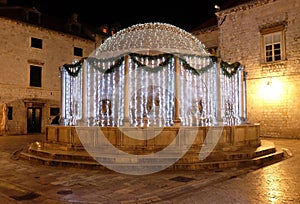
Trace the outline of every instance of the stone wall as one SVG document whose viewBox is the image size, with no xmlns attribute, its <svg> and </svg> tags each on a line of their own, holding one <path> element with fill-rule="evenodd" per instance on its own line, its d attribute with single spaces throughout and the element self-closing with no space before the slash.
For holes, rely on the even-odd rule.
<svg viewBox="0 0 300 204">
<path fill-rule="evenodd" d="M 73 55 L 73 50 L 74 46 L 79 47 L 83 49 L 83 56 L 88 56 L 94 50 L 95 46 L 94 41 L 89 40 L 60 32 L 54 31 L 37 26 L 1 17 L 0 18 L 0 37 L 1 41 L 0 54 L 1 67 L 0 82 L 0 103 L 5 103 L 13 109 L 12 116 L 12 120 L 8 121 L 9 130 L 7 135 L 18 134 L 27 134 L 27 107 L 37 107 L 42 109 L 42 120 L 41 133 L 45 132 L 46 125 L 49 125 L 54 116 L 50 116 L 50 107 L 56 107 L 60 108 L 61 101 L 61 81 L 58 75 L 58 71 L 59 67 L 66 63 L 73 63 L 74 59 L 79 59 L 81 58 Z M 30 65 L 33 65 L 42 67 L 42 87 L 29 87 Z M 42 39 L 43 43 L 43 49 L 31 48 L 31 37 Z"/>
<path fill-rule="evenodd" d="M 206 29 L 201 30 L 203 31 L 196 31 L 193 33 L 192 34 L 203 43 L 208 50 L 209 51 L 213 54 L 215 54 L 217 53 L 218 41 L 218 37 L 219 31 L 217 26 L 213 26 Z"/>
<path fill-rule="evenodd" d="M 273 137 L 300 138 L 300 115 L 299 111 L 300 105 L 300 94 L 299 90 L 300 82 L 300 15 L 300 2 L 297 0 L 278 0 L 274 1 L 264 0 L 260 0 L 225 10 L 219 12 L 219 49 L 222 60 L 232 63 L 238 61 L 243 65 L 248 73 L 247 80 L 247 110 L 249 122 L 261 123 L 261 135 Z M 260 28 L 271 26 L 278 24 L 285 24 L 285 40 L 286 50 L 284 59 L 275 63 L 263 63 L 261 55 L 262 46 Z"/>
</svg>

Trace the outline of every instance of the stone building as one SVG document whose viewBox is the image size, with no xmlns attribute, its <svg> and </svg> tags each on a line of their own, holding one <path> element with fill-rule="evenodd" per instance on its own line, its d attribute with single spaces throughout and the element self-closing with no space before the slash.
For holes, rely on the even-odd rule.
<svg viewBox="0 0 300 204">
<path fill-rule="evenodd" d="M 1 67 L 0 82 L 0 110 L 6 105 L 8 108 L 7 135 L 34 133 L 44 133 L 46 126 L 50 124 L 53 118 L 60 113 L 61 95 L 61 81 L 59 77 L 59 67 L 66 63 L 73 63 L 83 57 L 87 56 L 107 38 L 109 34 L 101 32 L 108 28 L 105 26 L 94 29 L 77 21 L 77 14 L 72 15 L 69 20 L 58 19 L 45 15 L 34 8 L 28 8 L 17 6 L 13 6 L 2 0 L 0 3 L 0 54 Z M 3 117 L 1 112 L 0 117 L 0 123 Z M 0 132 L 0 135 L 5 134 Z"/>
<path fill-rule="evenodd" d="M 191 32 L 222 60 L 231 63 L 238 61 L 243 65 L 248 74 L 246 78 L 247 88 L 247 112 L 249 121 L 261 124 L 261 135 L 271 137 L 300 138 L 300 115 L 299 111 L 300 105 L 300 91 L 298 87 L 300 86 L 300 24 L 300 2 L 297 0 L 245 0 L 241 1 L 233 0 L 229 0 L 222 6 L 216 10 L 216 17 L 195 29 Z"/>
</svg>

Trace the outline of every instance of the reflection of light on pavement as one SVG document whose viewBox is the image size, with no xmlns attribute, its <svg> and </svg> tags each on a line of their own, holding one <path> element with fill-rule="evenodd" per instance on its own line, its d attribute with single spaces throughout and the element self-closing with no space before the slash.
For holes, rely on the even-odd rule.
<svg viewBox="0 0 300 204">
<path fill-rule="evenodd" d="M 263 169 L 262 176 L 265 181 L 262 181 L 261 183 L 266 186 L 263 186 L 266 191 L 265 193 L 266 193 L 271 204 L 272 203 L 279 203 L 279 198 L 281 198 L 282 199 L 284 197 L 283 192 L 289 189 L 282 189 L 285 187 L 281 185 L 281 178 L 282 170 L 274 171 L 270 172 L 269 170 Z"/>
</svg>

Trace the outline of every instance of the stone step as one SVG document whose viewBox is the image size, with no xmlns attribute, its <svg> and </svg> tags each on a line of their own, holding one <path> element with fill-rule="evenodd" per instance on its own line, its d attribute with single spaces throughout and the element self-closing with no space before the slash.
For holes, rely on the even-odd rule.
<svg viewBox="0 0 300 204">
<path fill-rule="evenodd" d="M 239 167 L 249 167 L 251 166 L 260 167 L 272 164 L 280 161 L 284 159 L 284 152 L 282 151 L 276 151 L 276 152 L 250 159 L 234 160 L 228 161 L 224 161 L 204 162 L 193 163 L 187 164 L 177 163 L 171 167 L 172 169 L 183 170 L 198 170 L 203 169 L 201 170 L 208 169 L 212 169 L 216 170 L 217 169 L 221 169 Z"/>
<path fill-rule="evenodd" d="M 129 159 L 133 156 L 122 156 L 118 154 L 104 154 L 102 153 L 97 156 L 97 153 L 93 154 L 94 158 L 89 154 L 85 151 L 65 152 L 66 151 L 60 152 L 58 151 L 29 149 L 27 153 L 33 155 L 38 156 L 42 158 L 47 158 L 55 160 L 62 160 L 85 161 L 95 161 L 94 157 L 98 161 L 102 161 L 106 163 L 109 162 L 113 163 L 117 160 L 121 162 L 123 160 L 126 164 L 126 162 L 130 163 L 138 163 L 135 161 Z M 274 153 L 273 149 L 265 150 L 261 152 L 257 153 L 247 153 L 241 154 L 243 153 L 237 154 L 236 153 L 225 155 L 221 154 L 217 154 L 214 156 L 209 157 L 209 159 L 204 160 L 205 162 L 218 161 L 230 161 L 235 160 L 250 159 L 269 154 Z M 168 154 L 160 155 L 159 157 L 156 155 L 150 156 L 146 158 L 140 158 L 138 162 L 145 163 L 154 163 L 157 161 L 161 162 L 163 161 L 167 162 L 177 160 L 179 154 L 173 154 L 169 152 Z M 199 162 L 199 153 L 196 154 L 188 153 L 178 160 L 178 163 L 194 163 Z"/>
<path fill-rule="evenodd" d="M 64 151 L 41 149 L 29 149 L 25 152 L 28 154 L 34 155 L 43 158 L 45 158 L 59 160 L 65 160 L 84 161 L 94 161 L 94 159 L 85 151 Z"/>
<path fill-rule="evenodd" d="M 19 156 L 22 159 L 39 163 L 40 164 L 52 166 L 60 166 L 77 167 L 81 168 L 98 169 L 105 169 L 96 161 L 89 161 L 77 160 L 79 161 L 73 160 L 69 160 L 55 159 L 39 156 L 24 152 L 21 152 Z"/>
<path fill-rule="evenodd" d="M 252 150 L 244 151 L 246 150 L 241 151 L 227 152 L 214 151 L 209 154 L 209 156 L 203 160 L 207 162 L 214 161 L 230 161 L 235 160 L 250 159 L 262 156 L 276 152 L 276 148 L 274 147 L 267 147 L 263 149 L 254 150 L 250 151 Z M 200 152 L 190 152 L 190 151 L 180 160 L 184 160 L 187 158 L 193 158 L 196 160 L 194 161 L 195 163 L 197 159 L 198 161 L 199 153 Z"/>
<path fill-rule="evenodd" d="M 107 166 L 113 166 L 117 168 L 124 168 L 128 170 L 133 170 L 136 168 L 144 168 L 159 169 L 166 164 L 174 164 L 167 169 L 193 170 L 200 169 L 220 169 L 236 167 L 254 166 L 258 166 L 282 160 L 285 154 L 281 151 L 277 151 L 273 143 L 262 140 L 262 145 L 257 148 L 246 148 L 235 151 L 213 150 L 206 159 L 199 161 L 199 148 L 189 150 L 184 156 L 179 159 L 178 153 L 170 151 L 160 155 L 154 154 L 150 154 L 146 157 L 140 156 L 132 157 L 132 155 L 104 152 L 100 152 L 95 148 L 93 154 L 93 158 L 89 153 L 83 149 L 73 150 L 75 149 L 64 149 L 59 146 L 51 144 L 44 146 L 39 143 L 32 143 L 27 149 L 20 152 L 19 157 L 26 160 L 35 161 L 44 165 L 76 167 L 94 169 L 107 169 L 99 163 L 101 163 Z"/>
<path fill-rule="evenodd" d="M 88 161 L 92 161 L 94 160 L 88 152 L 84 150 L 77 150 L 79 151 L 73 150 L 67 151 L 59 149 L 53 148 L 47 147 L 49 148 L 43 148 L 32 146 L 27 149 L 28 153 L 42 157 L 54 159 L 72 160 L 79 161 L 77 160 Z M 213 161 L 229 161 L 234 160 L 249 159 L 262 156 L 268 154 L 274 153 L 276 151 L 275 147 L 266 147 L 264 148 L 260 148 L 256 150 L 247 150 L 230 152 L 216 151 L 211 152 L 209 155 L 204 161 L 208 162 Z M 194 151 L 189 151 L 177 162 L 182 163 L 194 163 L 199 161 L 199 149 L 198 152 Z M 118 154 L 113 154 L 106 152 L 102 153 L 93 152 L 93 156 L 98 154 L 100 156 L 94 156 L 100 159 L 102 158 L 107 159 L 113 159 L 117 157 L 125 157 Z M 167 151 L 169 152 L 161 154 L 160 153 L 160 157 L 169 158 L 178 158 L 178 152 Z M 154 160 L 158 158 L 154 153 L 154 156 L 147 158 L 150 160 L 151 158 Z"/>
<path fill-rule="evenodd" d="M 254 158 L 253 159 L 254 164 L 257 166 L 266 165 L 270 164 L 274 162 L 280 161 L 280 160 L 284 159 L 285 155 L 284 156 L 284 151 L 276 151 L 276 152 L 269 154 Z"/>
<path fill-rule="evenodd" d="M 168 151 L 168 152 L 159 156 L 155 155 L 144 158 L 130 158 L 133 156 L 126 156 L 117 154 L 105 153 L 98 153 L 98 157 L 96 152 L 93 153 L 94 159 L 86 150 L 71 150 L 67 151 L 65 150 L 59 149 L 55 146 L 48 146 L 43 148 L 37 145 L 31 145 L 26 151 L 21 153 L 21 157 L 23 153 L 25 158 L 29 159 L 29 155 L 37 160 L 42 161 L 44 157 L 45 162 L 40 163 L 56 163 L 62 161 L 67 161 L 67 163 L 72 163 L 72 160 L 77 166 L 81 161 L 81 163 L 90 162 L 99 162 L 107 164 L 117 164 L 115 163 L 124 164 L 154 164 L 152 165 L 163 163 L 173 163 L 175 160 L 178 165 L 186 166 L 190 164 L 197 165 L 199 162 L 199 152 L 193 151 L 189 151 L 182 157 L 178 161 L 178 153 Z M 239 151 L 229 152 L 219 151 L 215 151 L 211 152 L 209 156 L 200 163 L 206 162 L 213 165 L 216 161 L 218 166 L 227 161 L 231 161 L 225 165 L 230 167 L 230 162 L 233 163 L 236 161 L 240 161 L 252 159 L 265 156 L 276 152 L 275 146 L 269 144 L 260 147 L 256 149 L 246 149 Z M 257 159 L 257 163 L 261 160 Z"/>
<path fill-rule="evenodd" d="M 278 151 L 273 153 L 267 154 L 262 156 L 249 159 L 234 160 L 228 161 L 199 162 L 189 163 L 175 163 L 167 169 L 180 170 L 194 170 L 223 169 L 227 168 L 240 167 L 257 166 L 259 167 L 268 164 L 280 161 L 284 158 L 284 151 Z M 36 155 L 26 152 L 20 152 L 20 158 L 28 160 L 37 162 L 44 165 L 57 166 L 63 166 L 84 168 L 93 169 L 108 169 L 91 158 L 85 158 L 88 160 L 80 160 L 58 159 L 52 158 Z M 153 158 L 146 159 L 142 161 L 142 165 L 136 161 L 121 158 L 117 159 L 110 157 L 111 160 L 107 159 L 107 157 L 103 157 L 105 163 L 116 168 L 120 168 L 125 169 L 128 171 L 133 170 L 133 171 L 137 168 L 142 168 L 161 169 L 161 166 L 165 163 L 158 163 L 153 160 Z M 169 161 L 175 158 L 163 158 Z"/>
</svg>

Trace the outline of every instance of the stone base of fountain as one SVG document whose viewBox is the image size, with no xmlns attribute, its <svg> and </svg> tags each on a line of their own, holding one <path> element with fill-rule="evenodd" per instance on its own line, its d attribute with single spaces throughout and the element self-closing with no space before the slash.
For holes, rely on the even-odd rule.
<svg viewBox="0 0 300 204">
<path fill-rule="evenodd" d="M 96 162 L 94 153 L 92 157 L 86 149 L 87 147 L 95 152 L 99 148 L 106 148 L 101 143 L 98 136 L 98 131 L 101 131 L 112 145 L 121 150 L 130 154 L 141 155 L 151 154 L 162 150 L 174 141 L 175 146 L 181 147 L 188 146 L 187 152 L 173 164 L 167 169 L 179 170 L 219 169 L 237 167 L 243 167 L 253 165 L 260 166 L 273 161 L 277 161 L 282 159 L 284 155 L 282 151 L 277 151 L 274 144 L 260 139 L 260 128 L 259 124 L 247 124 L 235 126 L 225 126 L 222 131 L 221 136 L 207 157 L 202 160 L 199 159 L 199 153 L 204 146 L 214 142 L 214 137 L 207 139 L 209 130 L 213 131 L 218 129 L 218 127 L 182 127 L 146 128 L 126 127 L 122 128 L 114 127 L 86 127 L 64 126 L 47 126 L 44 140 L 33 143 L 24 151 L 20 155 L 21 158 L 33 161 L 37 161 L 43 164 L 48 165 L 68 166 L 95 169 L 107 169 L 97 161 L 102 160 L 115 162 L 118 156 L 118 163 L 129 167 L 133 165 L 133 161 L 110 153 L 102 153 L 96 156 L 97 160 Z M 157 132 L 156 136 L 150 139 L 142 140 L 137 139 L 127 136 L 138 133 L 146 139 L 152 131 Z M 144 162 L 147 163 L 149 159 L 149 165 L 160 165 L 159 163 L 155 164 L 157 158 L 149 156 Z M 175 158 L 171 151 L 164 155 L 166 161 Z M 189 144 L 191 133 L 198 133 L 193 141 Z M 80 142 L 84 139 L 84 145 Z M 178 133 L 180 128 L 180 135 Z"/>
</svg>

